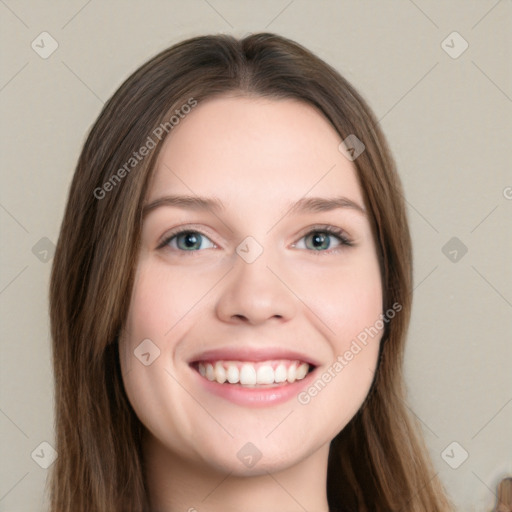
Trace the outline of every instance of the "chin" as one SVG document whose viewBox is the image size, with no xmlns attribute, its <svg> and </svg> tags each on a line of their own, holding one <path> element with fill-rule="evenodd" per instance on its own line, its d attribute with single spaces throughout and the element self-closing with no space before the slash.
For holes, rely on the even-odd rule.
<svg viewBox="0 0 512 512">
<path fill-rule="evenodd" d="M 233 440 L 230 446 L 224 445 L 221 453 L 217 448 L 213 448 L 208 452 L 204 451 L 201 455 L 205 463 L 222 473 L 230 473 L 234 476 L 243 477 L 265 475 L 268 473 L 273 473 L 283 471 L 297 464 L 303 459 L 307 458 L 311 454 L 304 450 L 304 453 L 299 453 L 298 448 L 304 449 L 303 442 L 297 446 L 269 446 L 268 440 L 265 447 L 263 442 L 258 446 L 249 442 L 242 443 Z M 293 458 L 290 454 L 294 454 Z M 205 456 L 206 453 L 210 454 Z"/>
</svg>

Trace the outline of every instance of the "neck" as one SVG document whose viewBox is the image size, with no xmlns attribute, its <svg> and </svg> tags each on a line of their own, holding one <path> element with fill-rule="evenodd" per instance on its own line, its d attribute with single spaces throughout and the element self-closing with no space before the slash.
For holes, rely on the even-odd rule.
<svg viewBox="0 0 512 512">
<path fill-rule="evenodd" d="M 305 512 L 329 512 L 326 493 L 327 465 L 329 445 L 325 445 L 305 459 L 293 466 L 282 470 L 251 476 L 238 476 L 229 471 L 222 471 L 200 462 L 193 462 L 171 452 L 149 433 L 145 432 L 143 447 L 149 496 L 152 511 L 157 512 L 251 512 Z"/>
</svg>

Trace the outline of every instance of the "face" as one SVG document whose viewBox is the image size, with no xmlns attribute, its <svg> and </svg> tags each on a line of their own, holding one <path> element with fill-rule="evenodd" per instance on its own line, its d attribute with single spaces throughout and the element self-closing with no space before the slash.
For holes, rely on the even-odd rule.
<svg viewBox="0 0 512 512">
<path fill-rule="evenodd" d="M 128 315 L 120 341 L 121 365 L 124 385 L 131 404 L 153 440 L 179 460 L 240 475 L 256 474 L 288 468 L 325 448 L 361 407 L 374 376 L 382 331 L 382 287 L 376 248 L 354 164 L 338 150 L 342 139 L 323 116 L 312 107 L 299 101 L 226 96 L 201 102 L 169 135 L 162 148 L 146 199 L 140 251 Z"/>
</svg>

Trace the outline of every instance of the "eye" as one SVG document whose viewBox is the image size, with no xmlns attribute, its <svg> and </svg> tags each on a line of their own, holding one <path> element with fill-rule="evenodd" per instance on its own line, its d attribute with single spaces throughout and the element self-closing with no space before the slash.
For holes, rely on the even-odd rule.
<svg viewBox="0 0 512 512">
<path fill-rule="evenodd" d="M 348 238 L 344 230 L 333 226 L 319 226 L 313 228 L 301 238 L 301 241 L 305 239 L 307 244 L 296 243 L 291 246 L 300 249 L 308 249 L 316 254 L 325 253 L 329 254 L 338 252 L 342 250 L 344 246 L 352 246 L 353 244 Z M 199 231 L 191 229 L 181 229 L 170 233 L 158 247 L 160 249 L 167 247 L 180 252 L 198 252 L 199 250 L 217 247 L 205 234 Z M 337 243 L 332 249 L 332 243 L 330 240 L 334 238 L 337 239 Z"/>
<path fill-rule="evenodd" d="M 323 226 L 319 227 L 316 227 L 309 231 L 301 240 L 305 238 L 306 242 L 305 247 L 311 250 L 317 254 L 322 253 L 328 253 L 338 252 L 343 249 L 343 246 L 353 246 L 352 242 L 348 239 L 346 234 L 342 229 L 331 226 Z M 338 242 L 332 250 L 330 238 L 336 238 Z M 305 248 L 294 243 L 293 247 L 300 249 Z"/>
<path fill-rule="evenodd" d="M 211 248 L 215 246 L 205 234 L 195 230 L 186 229 L 171 233 L 160 245 L 158 249 L 168 246 L 176 250 L 194 252 L 203 249 Z M 211 243 L 205 247 L 204 243 Z"/>
</svg>

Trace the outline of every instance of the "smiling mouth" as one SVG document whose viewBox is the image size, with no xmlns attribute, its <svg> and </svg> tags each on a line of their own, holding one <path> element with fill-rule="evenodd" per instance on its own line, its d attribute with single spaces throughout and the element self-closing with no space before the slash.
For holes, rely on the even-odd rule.
<svg viewBox="0 0 512 512">
<path fill-rule="evenodd" d="M 257 362 L 222 360 L 204 361 L 196 361 L 190 365 L 204 378 L 212 382 L 227 385 L 236 385 L 240 387 L 262 388 L 284 386 L 303 379 L 312 371 L 314 370 L 314 366 L 303 361 L 282 359 L 278 360 L 259 361 Z"/>
</svg>

